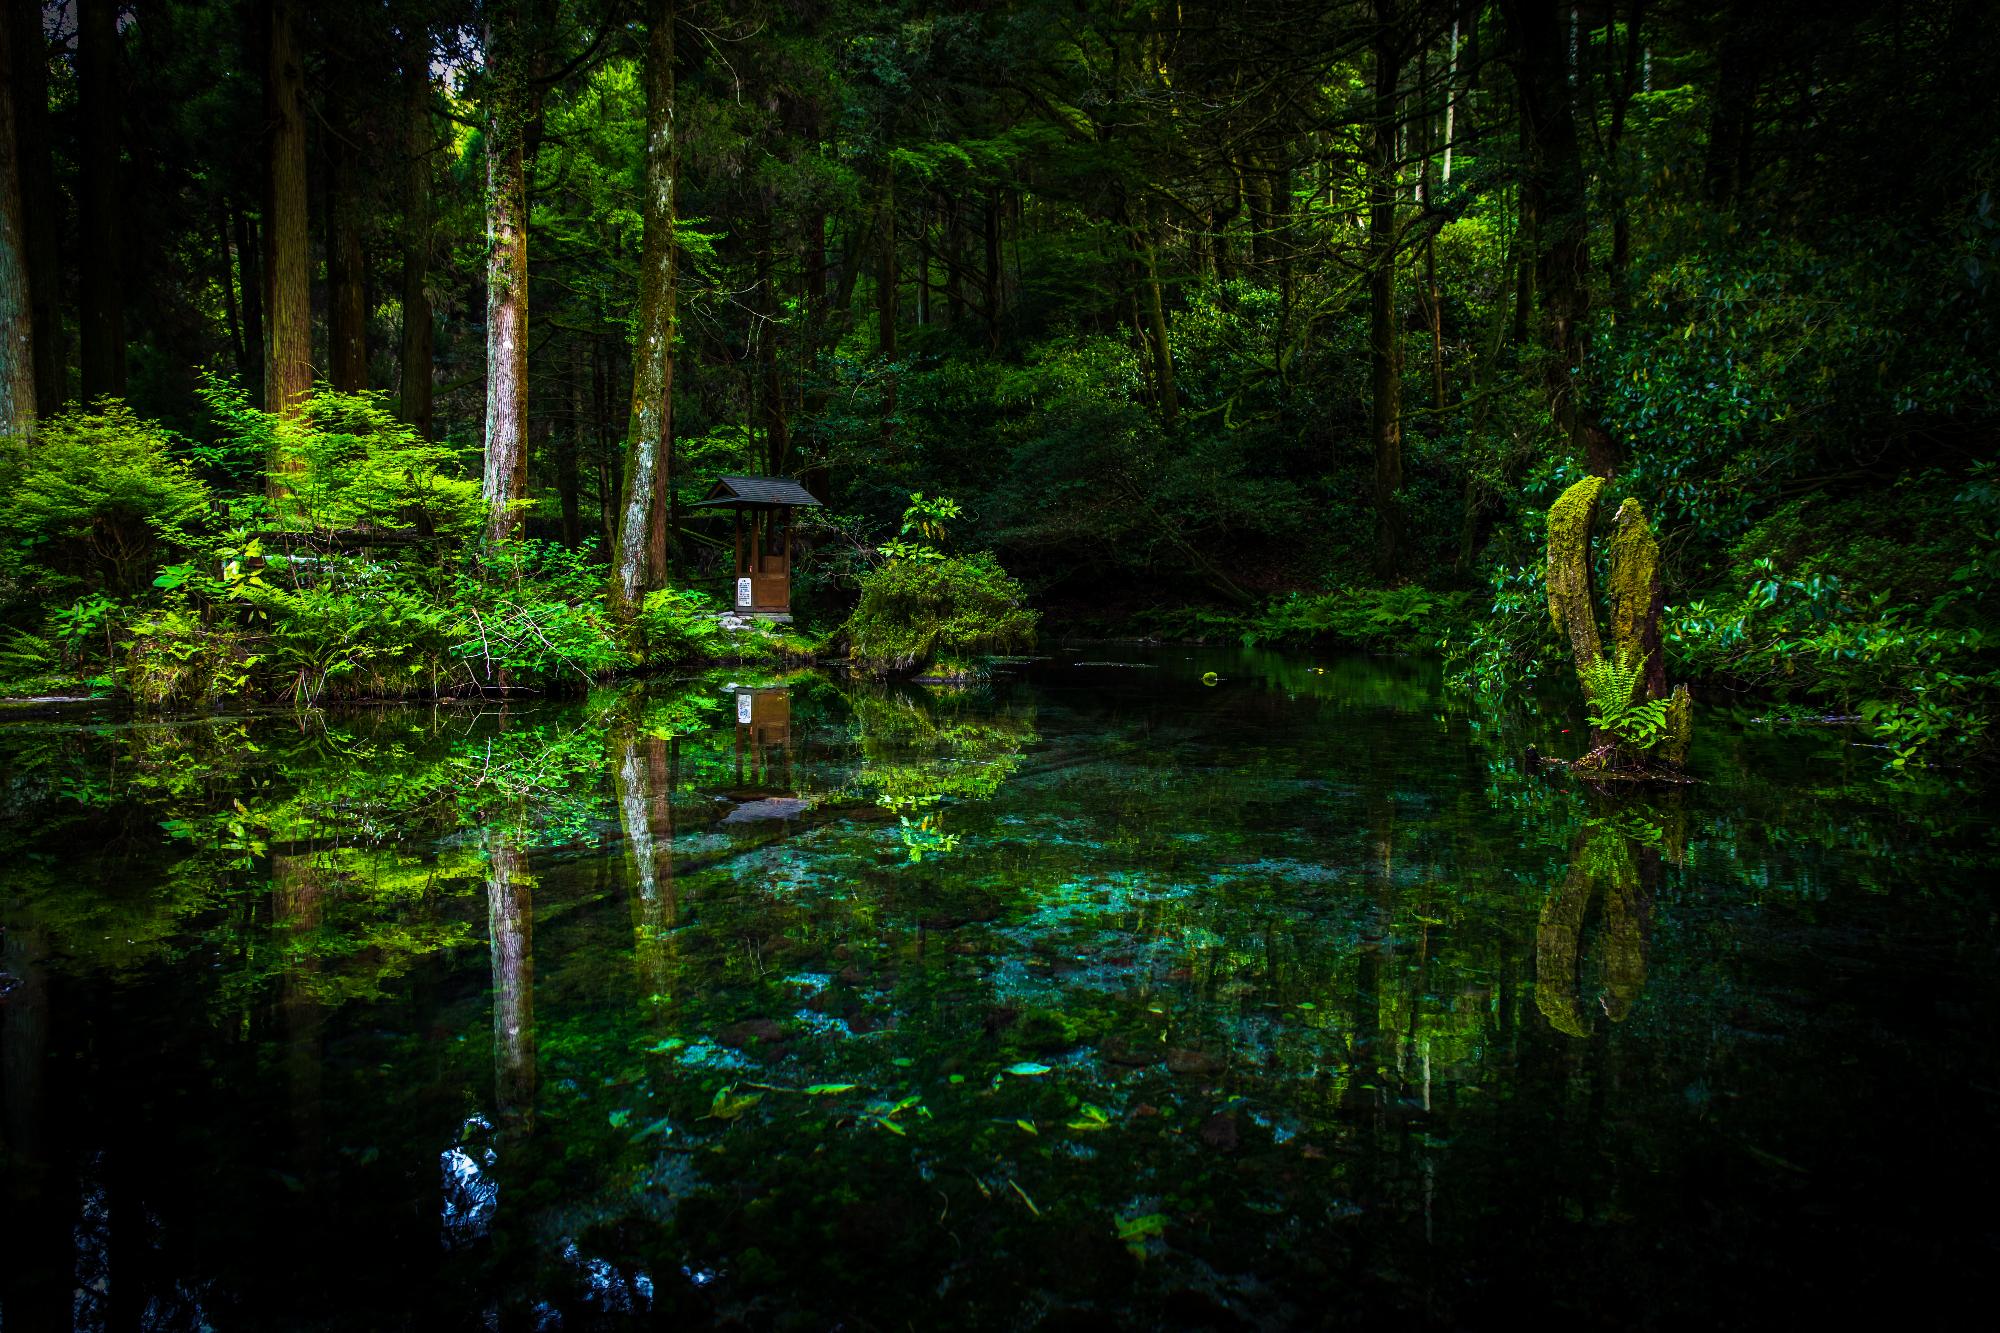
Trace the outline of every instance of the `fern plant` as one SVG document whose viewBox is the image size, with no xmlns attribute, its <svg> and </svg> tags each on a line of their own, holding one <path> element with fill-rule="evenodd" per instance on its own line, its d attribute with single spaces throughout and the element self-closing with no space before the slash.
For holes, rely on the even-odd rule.
<svg viewBox="0 0 2000 1333">
<path fill-rule="evenodd" d="M 1667 724 L 1667 701 L 1641 698 L 1646 658 L 1628 653 L 1615 657 L 1607 655 L 1583 669 L 1582 678 L 1588 700 L 1588 720 L 1593 727 L 1614 736 L 1621 743 L 1640 750 L 1650 749 L 1664 737 Z"/>
</svg>

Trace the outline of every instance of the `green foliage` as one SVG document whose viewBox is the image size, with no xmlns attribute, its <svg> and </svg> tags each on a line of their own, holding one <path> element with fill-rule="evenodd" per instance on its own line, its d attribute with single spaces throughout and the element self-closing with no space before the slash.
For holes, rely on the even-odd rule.
<svg viewBox="0 0 2000 1333">
<path fill-rule="evenodd" d="M 1395 588 L 1354 588 L 1310 596 L 1294 593 L 1268 606 L 1240 636 L 1247 647 L 1261 642 L 1320 643 L 1379 651 L 1408 651 L 1428 644 L 1446 627 L 1461 623 L 1469 597 L 1464 593 L 1434 592 L 1414 585 Z"/>
<path fill-rule="evenodd" d="M 1584 687 L 1590 725 L 1615 737 L 1619 742 L 1636 750 L 1650 749 L 1666 735 L 1668 706 L 1667 700 L 1642 698 L 1646 661 L 1628 652 L 1615 656 L 1607 654 L 1593 662 L 1582 665 L 1579 674 Z"/>
<path fill-rule="evenodd" d="M 982 553 L 934 561 L 894 561 L 864 576 L 860 601 L 846 627 L 855 663 L 864 671 L 885 675 L 910 673 L 944 654 L 958 655 L 1005 650 L 1031 643 L 1040 615 L 1027 607 L 1024 590 L 989 555 Z"/>
<path fill-rule="evenodd" d="M 456 576 L 449 590 L 449 614 L 445 623 L 448 655 L 474 686 L 483 688 L 510 682 L 577 688 L 634 660 L 620 642 L 602 594 L 609 581 L 609 568 L 593 560 L 590 551 L 572 551 L 557 544 L 528 539 L 505 543 Z"/>
<path fill-rule="evenodd" d="M 450 445 L 428 441 L 395 416 L 382 394 L 343 394 L 321 388 L 306 399 L 297 416 L 280 421 L 251 406 L 239 384 L 210 377 L 202 395 L 237 453 L 250 454 L 259 451 L 286 460 L 288 497 L 276 515 L 282 526 L 308 530 L 403 534 L 460 541 L 478 534 L 486 515 L 476 474 L 477 460 Z"/>
<path fill-rule="evenodd" d="M 160 548 L 186 549 L 210 505 L 210 492 L 177 451 L 179 440 L 159 425 L 142 420 L 121 403 L 106 400 L 90 411 L 72 410 L 41 420 L 36 437 L 0 437 L 0 576 L 35 589 L 87 586 L 125 595 L 145 584 Z"/>
<path fill-rule="evenodd" d="M 1863 718 L 1897 770 L 1969 757 L 1984 748 L 2000 684 L 2000 638 L 1990 626 L 1979 574 L 2000 556 L 1992 464 L 1980 464 L 1963 484 L 1920 478 L 1877 497 L 1838 502 L 1813 497 L 1785 507 L 1744 535 L 1722 591 L 1669 608 L 1663 622 L 1666 642 L 1677 668 L 1768 693 L 1781 701 L 1801 698 L 1824 712 Z"/>
<path fill-rule="evenodd" d="M 648 661 L 657 664 L 675 664 L 722 655 L 728 636 L 718 623 L 720 608 L 713 598 L 692 590 L 662 589 L 646 594 L 638 619 Z"/>
</svg>

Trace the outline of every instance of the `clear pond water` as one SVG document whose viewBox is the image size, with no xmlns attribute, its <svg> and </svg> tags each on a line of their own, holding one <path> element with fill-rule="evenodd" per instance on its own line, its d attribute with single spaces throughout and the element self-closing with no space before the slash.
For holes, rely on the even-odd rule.
<svg viewBox="0 0 2000 1333">
<path fill-rule="evenodd" d="M 1275 1328 L 1365 1325 L 1763 1326 L 1862 1314 L 1925 1327 L 1969 1298 L 2000 1254 L 1992 1206 L 2000 1096 L 1993 827 L 1976 788 L 1885 783 L 1878 755 L 1834 731 L 1779 733 L 1712 709 L 1701 718 L 1695 787 L 1604 795 L 1522 769 L 1523 748 L 1574 749 L 1561 717 L 1494 719 L 1448 706 L 1424 664 L 1098 646 L 1015 666 L 981 689 L 858 687 L 811 675 L 749 689 L 720 678 L 573 700 L 159 722 L 62 714 L 0 724 L 0 1038 L 5 1184 L 0 1329 Z"/>
</svg>

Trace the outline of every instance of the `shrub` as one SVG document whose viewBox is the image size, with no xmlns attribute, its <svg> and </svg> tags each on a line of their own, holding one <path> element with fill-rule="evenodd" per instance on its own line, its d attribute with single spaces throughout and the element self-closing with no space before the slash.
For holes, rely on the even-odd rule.
<svg viewBox="0 0 2000 1333">
<path fill-rule="evenodd" d="M 476 476 L 468 476 L 468 461 L 453 446 L 428 440 L 394 415 L 381 395 L 315 391 L 294 418 L 280 420 L 251 406 L 239 385 L 211 378 L 202 393 L 228 438 L 212 453 L 219 457 L 283 457 L 294 468 L 284 477 L 291 495 L 276 517 L 282 527 L 323 531 L 361 531 L 466 540 L 480 532 L 487 511 Z"/>
<path fill-rule="evenodd" d="M 480 562 L 457 574 L 450 587 L 445 627 L 449 656 L 466 671 L 468 683 L 480 688 L 530 681 L 581 686 L 613 670 L 634 664 L 632 655 L 622 645 L 602 595 L 609 581 L 609 568 L 592 560 L 589 549 L 579 552 L 538 540 L 522 540 L 485 552 Z"/>
<path fill-rule="evenodd" d="M 900 674 L 912 672 L 943 656 L 1002 650 L 1031 643 L 1040 615 L 1028 607 L 1020 584 L 1005 573 L 988 553 L 926 561 L 895 561 L 863 577 L 861 600 L 846 626 L 855 665 L 870 674 Z"/>
<path fill-rule="evenodd" d="M 1356 588 L 1315 595 L 1294 594 L 1269 606 L 1241 636 L 1247 646 L 1266 641 L 1297 643 L 1318 641 L 1380 651 L 1407 651 L 1433 641 L 1463 619 L 1467 597 L 1462 593 L 1440 593 L 1409 585 L 1401 588 Z"/>
<path fill-rule="evenodd" d="M 136 703 L 154 708 L 198 704 L 211 704 L 252 690 L 252 675 L 259 663 L 244 631 L 230 623 L 210 623 L 183 592 L 170 592 L 164 604 L 132 625 L 122 675 L 125 687 Z"/>
<path fill-rule="evenodd" d="M 720 655 L 726 648 L 726 633 L 718 624 L 718 607 L 712 598 L 693 590 L 661 589 L 645 595 L 637 624 L 643 636 L 645 656 L 649 663 L 674 664 Z"/>
<path fill-rule="evenodd" d="M 0 548 L 25 583 L 86 581 L 119 594 L 138 590 L 151 577 L 160 545 L 190 545 L 188 531 L 209 509 L 209 490 L 175 452 L 175 438 L 161 426 L 140 419 L 121 403 L 107 402 L 92 410 L 67 412 L 41 420 L 36 438 L 0 437 Z M 31 563 L 39 569 L 24 572 L 21 563 Z"/>
</svg>

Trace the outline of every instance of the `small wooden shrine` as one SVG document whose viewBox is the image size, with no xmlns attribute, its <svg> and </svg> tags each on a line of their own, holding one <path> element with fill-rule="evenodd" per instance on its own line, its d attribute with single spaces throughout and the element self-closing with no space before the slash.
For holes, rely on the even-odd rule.
<svg viewBox="0 0 2000 1333">
<path fill-rule="evenodd" d="M 801 483 L 786 477 L 724 476 L 695 508 L 727 508 L 733 511 L 735 522 L 735 576 L 731 605 L 735 614 L 789 622 L 792 550 L 792 511 L 796 508 L 819 507 L 821 503 Z"/>
</svg>

